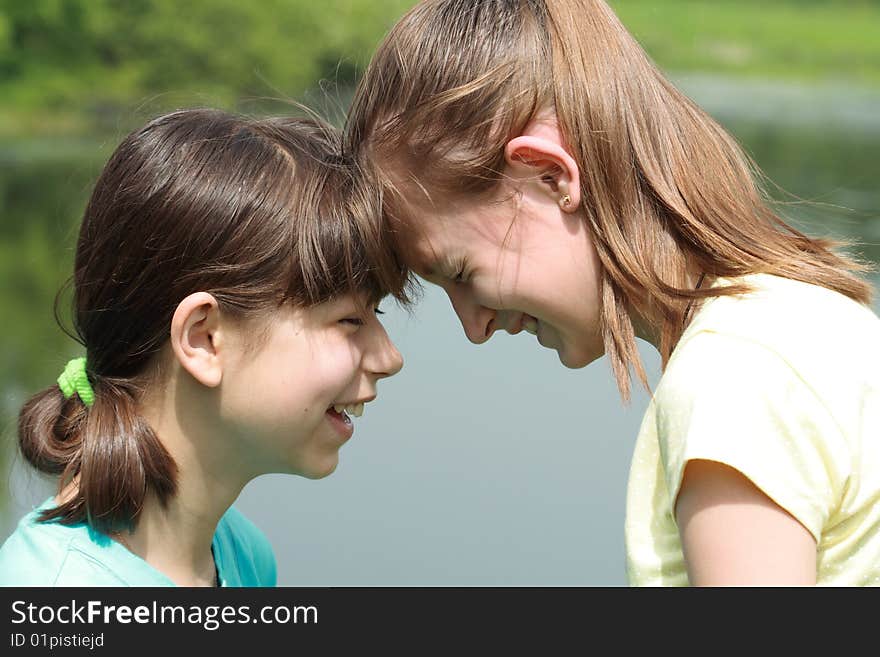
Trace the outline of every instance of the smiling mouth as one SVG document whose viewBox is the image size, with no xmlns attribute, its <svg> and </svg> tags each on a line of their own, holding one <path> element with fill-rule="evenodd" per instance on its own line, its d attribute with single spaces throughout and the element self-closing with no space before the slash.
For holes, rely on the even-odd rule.
<svg viewBox="0 0 880 657">
<path fill-rule="evenodd" d="M 328 408 L 327 413 L 339 419 L 347 425 L 351 425 L 352 421 L 351 417 L 360 417 L 363 415 L 364 407 L 364 402 L 357 402 L 359 403 L 345 404 L 334 404 Z"/>
<path fill-rule="evenodd" d="M 335 407 L 331 406 L 326 412 L 326 414 L 337 419 L 347 425 L 351 426 L 353 423 L 350 416 L 348 415 L 346 411 L 337 411 Z"/>
</svg>

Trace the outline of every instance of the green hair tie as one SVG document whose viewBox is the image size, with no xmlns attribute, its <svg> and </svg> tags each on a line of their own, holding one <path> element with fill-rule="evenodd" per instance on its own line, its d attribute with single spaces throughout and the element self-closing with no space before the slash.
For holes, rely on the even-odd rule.
<svg viewBox="0 0 880 657">
<path fill-rule="evenodd" d="M 94 392 L 89 382 L 86 370 L 86 357 L 80 357 L 70 360 L 67 364 L 64 370 L 57 380 L 59 387 L 67 400 L 75 393 L 78 394 L 81 400 L 89 407 L 94 403 Z"/>
</svg>

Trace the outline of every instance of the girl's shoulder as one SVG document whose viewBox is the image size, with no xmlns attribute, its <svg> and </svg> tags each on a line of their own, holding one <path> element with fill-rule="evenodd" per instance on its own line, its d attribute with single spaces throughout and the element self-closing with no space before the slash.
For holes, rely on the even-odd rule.
<svg viewBox="0 0 880 657">
<path fill-rule="evenodd" d="M 832 369 L 835 363 L 844 363 L 850 373 L 855 361 L 880 366 L 880 319 L 872 309 L 838 292 L 816 285 L 766 274 L 754 274 L 736 280 L 748 285 L 752 291 L 741 295 L 713 297 L 704 303 L 683 335 L 670 360 L 670 365 L 677 352 L 685 352 L 691 340 L 697 336 L 713 335 L 750 342 L 764 351 L 775 353 L 797 369 L 801 365 L 817 361 Z M 713 288 L 731 284 L 732 279 L 718 279 Z M 718 340 L 719 347 L 723 348 L 722 340 Z"/>
<path fill-rule="evenodd" d="M 56 522 L 39 522 L 39 512 L 52 504 L 51 498 L 22 518 L 14 531 L 0 547 L 0 586 L 124 586 L 127 582 L 116 573 L 110 562 L 101 553 L 111 547 L 97 544 L 88 527 L 82 524 L 66 525 Z M 112 543 L 108 537 L 107 542 Z"/>
<path fill-rule="evenodd" d="M 880 401 L 880 320 L 871 309 L 837 292 L 806 283 L 767 275 L 752 275 L 741 279 L 753 289 L 748 294 L 710 298 L 698 311 L 671 355 L 655 393 L 656 406 L 660 409 L 694 408 L 696 404 L 723 397 L 742 413 L 753 412 L 774 400 L 786 407 L 785 395 L 797 395 L 806 403 L 801 409 L 804 413 L 829 413 L 847 426 L 857 426 L 857 407 Z M 729 284 L 722 279 L 714 285 Z"/>
<path fill-rule="evenodd" d="M 712 288 L 720 288 L 734 283 L 743 283 L 752 288 L 750 292 L 738 295 L 716 297 L 704 304 L 704 312 L 699 312 L 693 323 L 722 329 L 726 325 L 740 330 L 758 326 L 764 334 L 771 328 L 770 321 L 786 330 L 810 331 L 814 327 L 821 330 L 846 330 L 852 323 L 858 330 L 880 331 L 880 321 L 875 313 L 868 307 L 839 292 L 818 285 L 768 274 L 753 274 L 736 279 L 718 279 L 713 284 Z"/>
</svg>

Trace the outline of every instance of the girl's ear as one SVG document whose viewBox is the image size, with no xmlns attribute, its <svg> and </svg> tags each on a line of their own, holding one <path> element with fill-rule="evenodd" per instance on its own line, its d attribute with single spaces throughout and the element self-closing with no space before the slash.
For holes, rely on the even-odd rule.
<svg viewBox="0 0 880 657">
<path fill-rule="evenodd" d="M 563 145 L 561 134 L 555 122 L 543 121 L 535 121 L 527 127 L 524 134 L 510 140 L 505 146 L 505 157 L 508 164 L 514 170 L 526 168 L 523 173 L 540 179 L 543 187 L 558 202 L 563 211 L 572 212 L 577 210 L 581 202 L 581 194 L 578 165 Z"/>
<path fill-rule="evenodd" d="M 204 386 L 215 387 L 221 383 L 223 371 L 220 350 L 221 342 L 220 312 L 218 303 L 214 296 L 205 292 L 197 292 L 186 297 L 178 305 L 171 320 L 170 340 L 172 349 L 180 365 Z"/>
</svg>

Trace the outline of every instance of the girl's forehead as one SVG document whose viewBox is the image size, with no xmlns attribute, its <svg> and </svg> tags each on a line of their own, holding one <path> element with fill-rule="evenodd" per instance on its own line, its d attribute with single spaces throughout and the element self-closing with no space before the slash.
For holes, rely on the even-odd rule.
<svg viewBox="0 0 880 657">
<path fill-rule="evenodd" d="M 412 180 L 396 182 L 392 193 L 387 198 L 388 202 L 385 209 L 386 217 L 396 251 L 405 264 L 418 272 L 418 266 L 425 258 L 426 247 L 430 250 L 433 235 L 436 231 L 437 223 L 443 221 L 443 211 L 425 189 Z"/>
<path fill-rule="evenodd" d="M 452 206 L 442 209 L 435 206 L 414 211 L 397 220 L 394 235 L 397 252 L 403 263 L 418 275 L 429 280 L 438 277 L 454 276 L 456 272 L 452 270 L 458 267 L 465 254 L 495 242 L 494 224 L 498 222 L 492 218 L 481 214 L 480 207 L 475 205 L 471 208 Z"/>
<path fill-rule="evenodd" d="M 446 269 L 455 265 L 465 251 L 489 243 L 494 244 L 509 227 L 508 223 L 512 215 L 509 203 L 501 202 L 509 196 L 500 184 L 492 193 L 466 196 L 445 194 L 432 191 L 414 179 L 404 180 L 397 179 L 394 184 L 393 192 L 387 196 L 386 219 L 397 255 L 407 267 L 422 277 L 429 278 L 436 274 L 449 274 Z"/>
<path fill-rule="evenodd" d="M 432 269 L 432 265 L 438 256 L 438 252 L 436 230 L 431 230 L 432 225 L 436 226 L 435 218 L 422 214 L 409 215 L 397 221 L 394 231 L 394 237 L 396 249 L 401 260 L 407 267 L 422 277 Z"/>
</svg>

